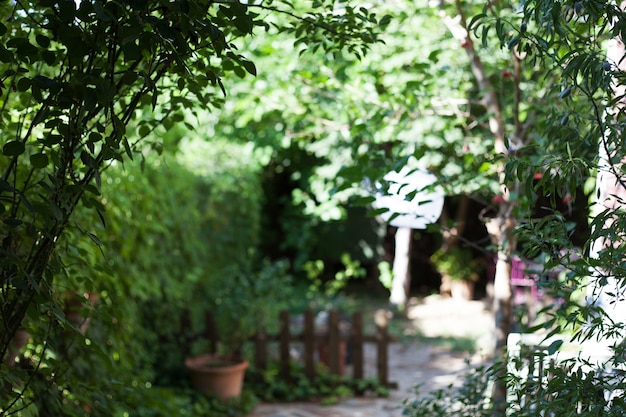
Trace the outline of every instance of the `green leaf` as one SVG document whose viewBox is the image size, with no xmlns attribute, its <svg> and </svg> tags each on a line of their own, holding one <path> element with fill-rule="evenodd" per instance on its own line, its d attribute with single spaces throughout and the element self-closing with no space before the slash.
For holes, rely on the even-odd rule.
<svg viewBox="0 0 626 417">
<path fill-rule="evenodd" d="M 51 66 L 55 64 L 57 58 L 57 54 L 53 51 L 49 51 L 47 50 L 41 52 L 42 58 L 47 65 Z"/>
<path fill-rule="evenodd" d="M 80 155 L 81 160 L 86 166 L 90 168 L 94 168 L 96 165 L 96 161 L 93 157 L 92 155 L 85 151 L 82 151 Z"/>
<path fill-rule="evenodd" d="M 233 69 L 233 71 L 238 77 L 243 78 L 245 77 L 246 73 L 241 67 L 237 66 L 236 65 Z"/>
<path fill-rule="evenodd" d="M 17 83 L 17 90 L 21 92 L 27 91 L 30 88 L 31 84 L 31 80 L 28 78 L 26 77 L 22 77 L 24 78 L 20 78 Z"/>
<path fill-rule="evenodd" d="M 4 63 L 9 63 L 13 62 L 14 59 L 13 54 L 10 50 L 6 49 L 3 45 L 0 45 L 0 61 Z"/>
<path fill-rule="evenodd" d="M 254 76 L 258 75 L 257 74 L 257 70 L 255 65 L 253 62 L 246 60 L 242 60 L 240 61 L 243 67 L 245 68 L 247 72 Z"/>
<path fill-rule="evenodd" d="M 13 141 L 6 143 L 3 147 L 3 154 L 7 156 L 13 157 L 21 155 L 25 150 L 25 146 L 23 142 L 17 141 Z"/>
<path fill-rule="evenodd" d="M 40 34 L 36 35 L 36 41 L 38 44 L 39 45 L 44 48 L 48 48 L 50 44 L 50 39 L 43 35 Z"/>
<path fill-rule="evenodd" d="M 122 79 L 123 83 L 127 85 L 132 85 L 139 77 L 138 73 L 137 73 L 133 71 L 128 71 L 123 75 Z"/>
<path fill-rule="evenodd" d="M 76 4 L 74 1 L 62 0 L 57 3 L 59 10 L 59 17 L 65 21 L 68 22 L 72 21 L 76 15 Z"/>
<path fill-rule="evenodd" d="M 382 214 L 386 213 L 390 210 L 387 208 L 377 208 L 379 209 L 372 210 L 367 213 L 368 217 L 375 217 Z"/>
<path fill-rule="evenodd" d="M 90 232 L 87 233 L 87 234 L 90 239 L 99 247 L 102 247 L 102 241 L 94 234 Z"/>
<path fill-rule="evenodd" d="M 563 344 L 563 340 L 556 340 L 549 345 L 547 349 L 548 355 L 554 355 L 559 349 Z"/>
<path fill-rule="evenodd" d="M 3 222 L 7 225 L 11 227 L 15 227 L 19 226 L 24 223 L 20 220 L 15 218 L 8 218 L 3 220 Z"/>
<path fill-rule="evenodd" d="M 46 154 L 42 153 L 37 153 L 39 154 L 34 154 L 30 156 L 30 160 L 31 164 L 34 168 L 43 168 L 47 166 L 49 160 Z"/>
<path fill-rule="evenodd" d="M 123 145 L 125 149 L 125 151 L 128 157 L 132 160 L 133 160 L 133 155 L 132 150 L 128 141 L 126 137 L 125 136 L 122 140 Z"/>
<path fill-rule="evenodd" d="M 351 201 L 351 204 L 357 206 L 365 206 L 371 204 L 376 200 L 375 197 L 371 196 L 360 196 L 362 197 L 358 197 Z"/>
<path fill-rule="evenodd" d="M 41 88 L 44 89 L 49 89 L 56 85 L 56 81 L 45 76 L 41 75 L 36 75 L 32 80 L 33 84 L 35 84 Z"/>
<path fill-rule="evenodd" d="M 483 162 L 480 166 L 478 170 L 479 173 L 483 173 L 488 172 L 491 166 L 492 165 L 488 162 Z"/>
<path fill-rule="evenodd" d="M 0 179 L 0 192 L 13 192 L 15 191 L 13 187 L 5 180 L 1 178 Z"/>
</svg>

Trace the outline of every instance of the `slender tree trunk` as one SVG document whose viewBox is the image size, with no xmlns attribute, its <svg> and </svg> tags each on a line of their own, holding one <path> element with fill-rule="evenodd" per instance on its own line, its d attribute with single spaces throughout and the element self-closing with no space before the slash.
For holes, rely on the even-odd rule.
<svg viewBox="0 0 626 417">
<path fill-rule="evenodd" d="M 395 246 L 393 268 L 393 279 L 391 292 L 389 301 L 397 310 L 406 311 L 409 295 L 411 278 L 410 269 L 410 260 L 412 244 L 412 228 L 401 227 L 397 229 L 395 236 Z"/>
<path fill-rule="evenodd" d="M 496 168 L 498 175 L 501 195 L 503 200 L 499 205 L 496 216 L 485 223 L 497 251 L 496 270 L 494 281 L 493 307 L 495 330 L 494 359 L 502 363 L 506 361 L 505 351 L 512 321 L 511 256 L 516 244 L 513 238 L 513 232 L 516 222 L 513 213 L 514 202 L 510 198 L 510 189 L 505 177 L 505 162 L 510 153 L 510 149 L 516 149 L 522 146 L 527 126 L 520 122 L 518 111 L 521 98 L 519 93 L 520 71 L 520 58 L 514 55 L 516 89 L 514 114 L 516 130 L 507 136 L 501 108 L 492 84 L 487 75 L 480 57 L 475 50 L 474 43 L 469 32 L 461 1 L 455 1 L 457 15 L 453 18 L 441 11 L 442 20 L 467 53 L 471 70 L 480 90 L 483 94 L 483 102 L 489 116 L 488 121 L 489 129 L 493 137 L 495 153 L 501 156 Z M 506 408 L 506 368 L 503 367 L 496 379 L 493 393 L 494 415 L 504 415 Z"/>
</svg>

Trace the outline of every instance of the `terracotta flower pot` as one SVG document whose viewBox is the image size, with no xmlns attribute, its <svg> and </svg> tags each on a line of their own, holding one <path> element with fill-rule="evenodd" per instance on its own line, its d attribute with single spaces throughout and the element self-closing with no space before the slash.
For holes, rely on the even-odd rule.
<svg viewBox="0 0 626 417">
<path fill-rule="evenodd" d="M 198 356 L 192 357 L 185 360 L 185 366 L 190 372 L 193 387 L 200 392 L 209 396 L 214 396 L 222 400 L 226 400 L 240 396 L 242 390 L 245 371 L 249 364 L 246 360 L 240 361 L 236 361 L 213 354 L 205 354 Z"/>
<path fill-rule="evenodd" d="M 451 294 L 453 299 L 463 300 L 470 301 L 473 299 L 474 291 L 474 282 L 466 281 L 453 280 L 451 283 Z"/>
</svg>

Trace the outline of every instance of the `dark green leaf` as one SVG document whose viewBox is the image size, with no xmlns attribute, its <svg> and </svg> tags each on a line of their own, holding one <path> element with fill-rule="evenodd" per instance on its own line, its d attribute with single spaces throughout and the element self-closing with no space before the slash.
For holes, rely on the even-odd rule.
<svg viewBox="0 0 626 417">
<path fill-rule="evenodd" d="M 31 80 L 28 78 L 24 77 L 20 79 L 19 79 L 17 83 L 17 90 L 22 92 L 26 91 L 30 88 L 31 84 Z"/>
<path fill-rule="evenodd" d="M 133 160 L 133 156 L 131 148 L 129 143 L 126 137 L 125 136 L 122 140 L 123 145 L 125 149 L 125 151 L 128 157 L 132 160 Z"/>
<path fill-rule="evenodd" d="M 1 178 L 0 179 L 0 192 L 13 192 L 14 190 L 14 189 L 8 182 Z"/>
<path fill-rule="evenodd" d="M 49 160 L 46 154 L 42 153 L 37 153 L 39 154 L 34 154 L 30 156 L 30 161 L 33 167 L 38 168 L 43 168 L 47 166 Z"/>
<path fill-rule="evenodd" d="M 25 152 L 25 146 L 23 142 L 17 141 L 13 141 L 6 143 L 3 147 L 3 154 L 7 156 L 11 156 L 12 157 L 20 155 Z"/>
<path fill-rule="evenodd" d="M 246 73 L 241 67 L 237 66 L 236 65 L 233 69 L 233 71 L 238 77 L 243 78 L 245 77 Z"/>
<path fill-rule="evenodd" d="M 131 71 L 127 71 L 123 76 L 122 79 L 123 83 L 128 85 L 132 85 L 139 77 L 139 75 L 135 72 Z"/>
<path fill-rule="evenodd" d="M 381 214 L 387 213 L 390 210 L 387 208 L 377 208 L 379 209 L 375 209 L 368 212 L 368 217 L 374 217 Z"/>
<path fill-rule="evenodd" d="M 57 56 L 56 52 L 47 50 L 41 52 L 42 58 L 47 65 L 51 66 L 55 64 L 57 57 Z"/>
<path fill-rule="evenodd" d="M 86 166 L 90 168 L 94 168 L 96 165 L 96 160 L 94 159 L 92 155 L 85 151 L 82 151 L 80 155 L 81 160 Z"/>
<path fill-rule="evenodd" d="M 365 196 L 361 197 L 358 197 L 351 201 L 351 204 L 357 206 L 365 206 L 371 204 L 376 200 L 375 197 L 371 196 Z"/>
<path fill-rule="evenodd" d="M 563 344 L 563 340 L 556 340 L 549 345 L 547 349 L 548 355 L 554 355 L 559 349 Z"/>
<path fill-rule="evenodd" d="M 254 76 L 258 75 L 257 74 L 257 72 L 255 64 L 252 62 L 244 59 L 240 61 L 243 66 L 246 70 L 247 72 Z"/>
<path fill-rule="evenodd" d="M 19 226 L 24 223 L 20 220 L 15 218 L 8 218 L 3 220 L 3 222 L 7 225 L 11 227 L 15 227 Z"/>
<path fill-rule="evenodd" d="M 94 234 L 90 232 L 87 233 L 89 237 L 97 246 L 101 247 L 102 245 L 102 241 Z"/>
<path fill-rule="evenodd" d="M 75 17 L 76 13 L 76 3 L 72 0 L 60 0 L 58 3 L 59 11 L 59 15 L 64 21 L 68 22 L 72 21 Z"/>
<path fill-rule="evenodd" d="M 40 34 L 36 35 L 36 41 L 38 44 L 39 45 L 44 48 L 48 48 L 50 44 L 50 39 L 43 35 Z"/>
<path fill-rule="evenodd" d="M 10 63 L 13 61 L 14 57 L 13 58 L 13 53 L 4 47 L 5 46 L 0 45 L 0 61 L 4 63 Z"/>
</svg>

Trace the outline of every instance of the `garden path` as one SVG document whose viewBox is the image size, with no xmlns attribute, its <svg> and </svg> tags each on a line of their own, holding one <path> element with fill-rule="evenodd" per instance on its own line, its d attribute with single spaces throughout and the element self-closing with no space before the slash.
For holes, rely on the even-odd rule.
<svg viewBox="0 0 626 417">
<path fill-rule="evenodd" d="M 389 373 L 391 381 L 398 383 L 398 389 L 393 389 L 387 398 L 348 398 L 334 405 L 326 406 L 314 403 L 259 404 L 248 417 L 402 417 L 402 402 L 415 396 L 414 385 L 420 385 L 419 395 L 423 395 L 459 382 L 459 376 L 471 366 L 482 363 L 487 359 L 484 353 L 489 351 L 493 345 L 493 318 L 483 301 L 463 301 L 431 296 L 412 304 L 407 313 L 408 320 L 403 320 L 401 328 L 408 337 L 402 337 L 400 342 L 392 344 L 389 350 Z M 375 368 L 375 350 L 371 348 L 365 351 L 367 363 L 366 375 L 372 375 Z M 476 346 L 477 353 L 471 355 L 458 349 L 469 346 Z"/>
</svg>

